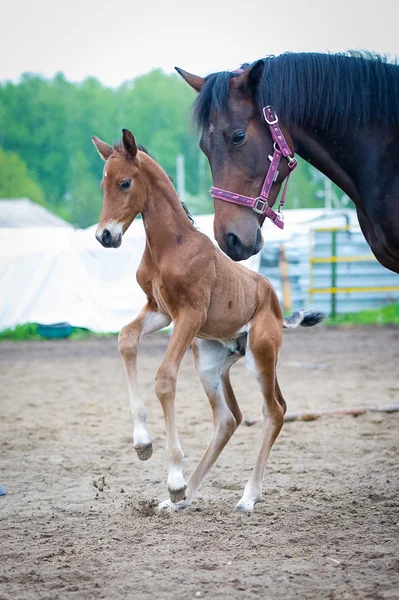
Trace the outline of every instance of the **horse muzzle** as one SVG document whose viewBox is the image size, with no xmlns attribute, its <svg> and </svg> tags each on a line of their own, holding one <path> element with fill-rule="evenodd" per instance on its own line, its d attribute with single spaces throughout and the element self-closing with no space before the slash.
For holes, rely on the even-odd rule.
<svg viewBox="0 0 399 600">
<path fill-rule="evenodd" d="M 98 229 L 96 233 L 96 239 L 101 243 L 103 247 L 108 248 L 117 248 L 121 245 L 122 241 L 122 232 L 113 233 L 108 229 L 106 228 L 102 230 Z"/>
<path fill-rule="evenodd" d="M 260 227 L 257 232 L 255 243 L 247 244 L 236 234 L 232 232 L 228 232 L 223 235 L 223 241 L 220 245 L 222 249 L 232 260 L 237 261 L 245 260 L 258 253 L 262 249 L 263 243 Z"/>
</svg>

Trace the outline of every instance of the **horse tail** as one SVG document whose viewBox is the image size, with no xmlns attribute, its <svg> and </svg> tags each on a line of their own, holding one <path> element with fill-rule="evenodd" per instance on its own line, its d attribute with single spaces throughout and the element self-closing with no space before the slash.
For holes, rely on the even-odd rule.
<svg viewBox="0 0 399 600">
<path fill-rule="evenodd" d="M 300 310 L 295 312 L 289 317 L 283 317 L 283 328 L 295 328 L 299 326 L 307 327 L 311 327 L 321 322 L 326 316 L 325 314 L 319 311 L 311 309 L 307 310 L 300 309 Z"/>
</svg>

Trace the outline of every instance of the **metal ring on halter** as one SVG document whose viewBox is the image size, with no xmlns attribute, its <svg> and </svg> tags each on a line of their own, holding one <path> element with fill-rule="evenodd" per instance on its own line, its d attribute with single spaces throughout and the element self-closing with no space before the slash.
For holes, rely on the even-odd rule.
<svg viewBox="0 0 399 600">
<path fill-rule="evenodd" d="M 255 200 L 255 205 L 254 203 L 253 209 L 256 213 L 260 214 L 264 214 L 264 210 L 267 206 L 268 208 L 268 202 L 260 197 L 257 197 Z M 262 204 L 261 208 L 260 206 L 259 208 L 259 204 Z"/>
</svg>

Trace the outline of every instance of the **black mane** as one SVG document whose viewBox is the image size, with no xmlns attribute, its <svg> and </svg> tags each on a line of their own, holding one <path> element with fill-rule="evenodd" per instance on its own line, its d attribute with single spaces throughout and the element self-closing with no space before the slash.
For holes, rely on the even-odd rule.
<svg viewBox="0 0 399 600">
<path fill-rule="evenodd" d="M 349 126 L 358 127 L 368 122 L 373 122 L 382 126 L 399 125 L 399 67 L 396 63 L 391 63 L 384 57 L 363 52 L 351 52 L 342 54 L 302 53 L 286 53 L 276 57 L 272 56 L 264 58 L 265 67 L 263 79 L 256 100 L 260 108 L 268 104 L 273 105 L 285 125 L 296 125 L 319 129 L 334 128 L 345 129 Z M 209 127 L 211 113 L 226 114 L 230 80 L 238 74 L 229 72 L 222 72 L 209 75 L 194 104 L 194 118 L 200 128 Z M 250 64 L 244 64 L 242 68 L 248 68 Z"/>
</svg>

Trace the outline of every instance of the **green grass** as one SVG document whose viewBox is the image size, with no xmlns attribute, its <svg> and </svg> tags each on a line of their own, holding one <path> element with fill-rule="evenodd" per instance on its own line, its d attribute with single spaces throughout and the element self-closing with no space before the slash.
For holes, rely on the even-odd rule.
<svg viewBox="0 0 399 600">
<path fill-rule="evenodd" d="M 40 335 L 37 330 L 37 325 L 33 323 L 27 323 L 29 324 L 20 325 L 13 328 L 4 330 L 0 332 L 0 341 L 43 341 L 49 339 Z M 82 328 L 74 328 L 72 334 L 67 339 L 77 340 L 78 339 L 83 339 L 89 337 L 93 337 L 116 336 L 116 333 L 95 333 L 89 330 Z"/>
<path fill-rule="evenodd" d="M 399 325 L 399 304 L 392 304 L 377 310 L 366 310 L 355 313 L 349 313 L 342 315 L 338 315 L 335 319 L 328 317 L 324 323 L 326 326 L 343 325 L 381 325 L 392 324 Z M 0 332 L 0 341 L 43 341 L 47 339 L 43 337 L 38 333 L 36 324 L 29 323 L 24 325 L 20 325 L 12 329 L 7 329 Z M 95 333 L 89 330 L 81 328 L 75 328 L 68 339 L 76 340 L 91 337 L 117 336 L 117 333 Z"/>
<path fill-rule="evenodd" d="M 326 325 L 381 325 L 392 324 L 399 325 L 399 304 L 390 304 L 380 309 L 374 310 L 364 310 L 359 312 L 337 315 L 334 320 L 331 316 L 325 321 Z"/>
</svg>

